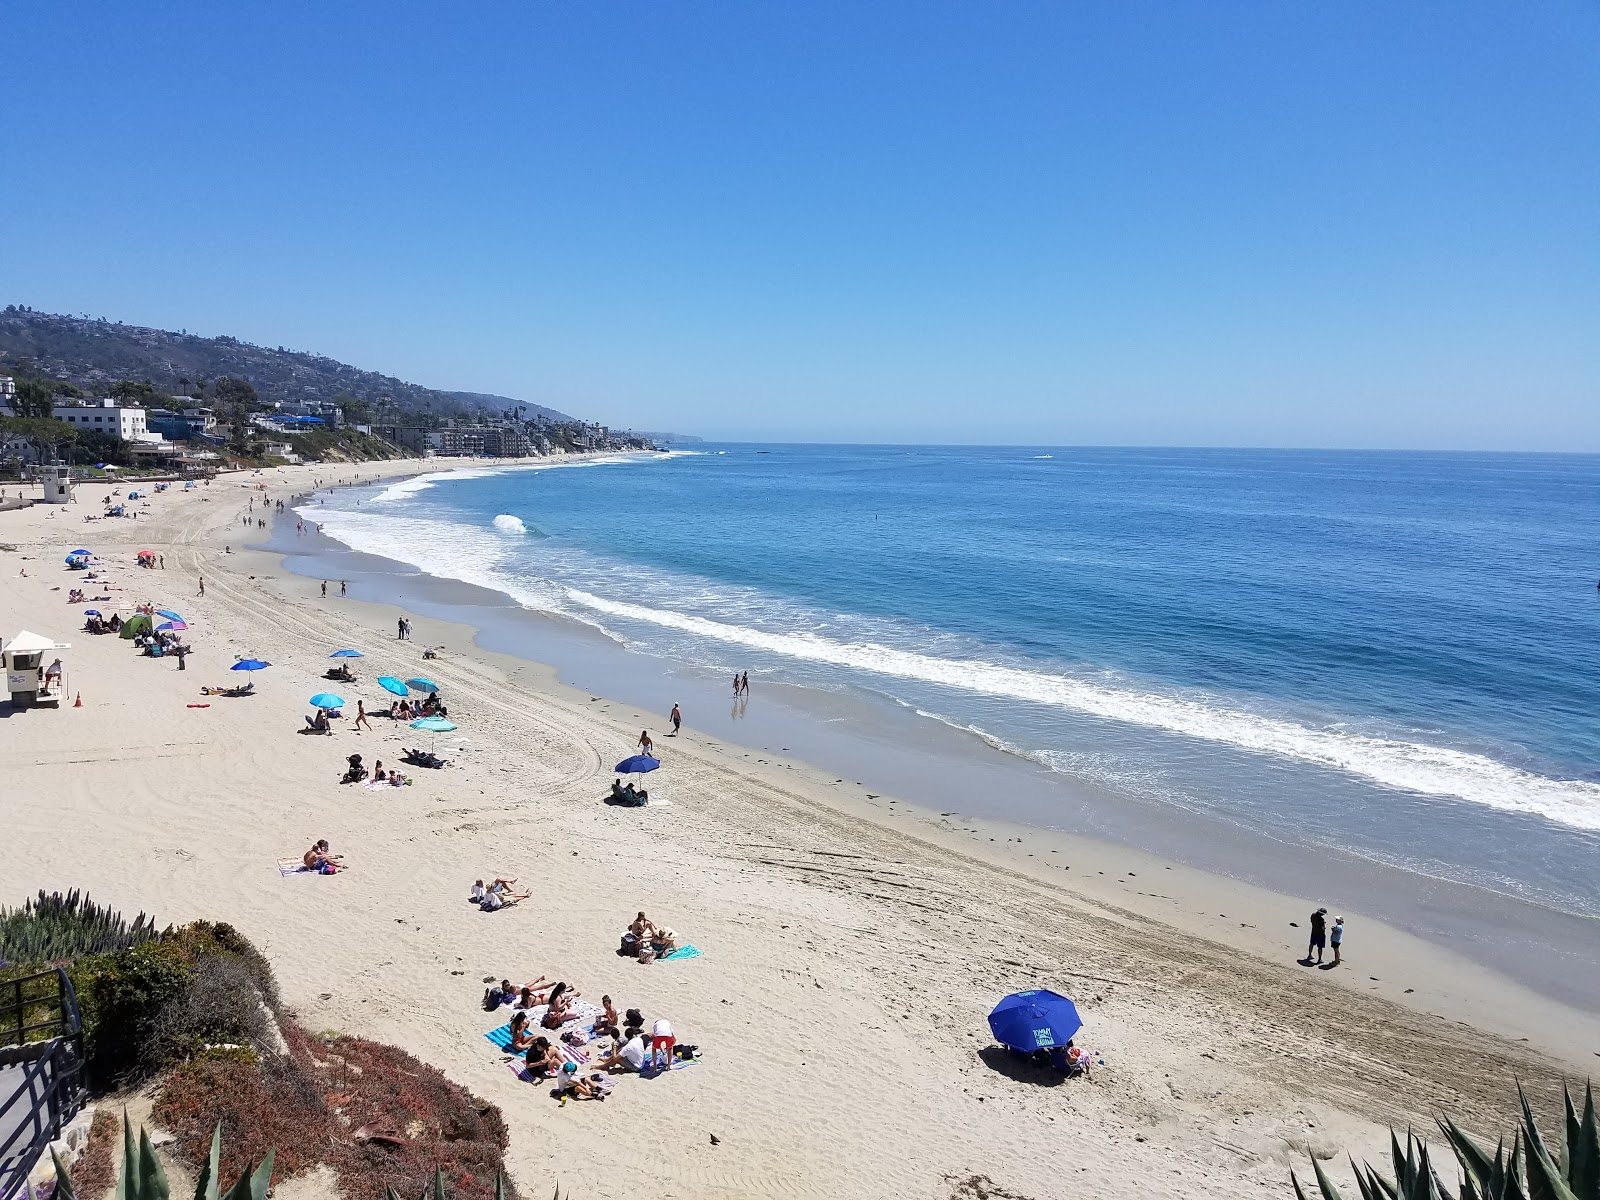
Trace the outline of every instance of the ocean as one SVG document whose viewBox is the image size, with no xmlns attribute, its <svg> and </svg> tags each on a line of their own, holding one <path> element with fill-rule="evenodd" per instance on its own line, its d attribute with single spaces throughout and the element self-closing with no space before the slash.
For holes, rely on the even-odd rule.
<svg viewBox="0 0 1600 1200">
<path fill-rule="evenodd" d="M 326 534 L 354 550 L 505 594 L 525 611 L 580 624 L 627 652 L 714 680 L 747 670 L 756 688 L 891 709 L 939 734 L 971 739 L 1058 778 L 1138 805 L 1148 825 L 1166 814 L 1285 846 L 1357 857 L 1427 881 L 1449 881 L 1587 919 L 1600 914 L 1600 456 L 1293 451 L 738 445 L 528 469 L 484 469 L 327 493 L 311 514 Z"/>
</svg>

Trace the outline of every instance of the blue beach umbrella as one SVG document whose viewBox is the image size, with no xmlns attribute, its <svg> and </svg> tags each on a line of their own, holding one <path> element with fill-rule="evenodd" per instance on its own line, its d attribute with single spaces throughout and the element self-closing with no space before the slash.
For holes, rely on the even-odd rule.
<svg viewBox="0 0 1600 1200">
<path fill-rule="evenodd" d="M 386 691 L 392 694 L 403 697 L 408 695 L 406 684 L 397 678 L 388 676 L 382 676 L 377 679 L 377 683 Z"/>
<path fill-rule="evenodd" d="M 433 716 L 420 718 L 409 723 L 412 728 L 429 732 L 432 736 L 442 732 L 449 732 L 454 731 L 458 728 L 456 724 L 442 717 Z M 430 754 L 434 748 L 435 737 L 430 737 Z"/>
<path fill-rule="evenodd" d="M 88 556 L 93 553 L 89 550 L 84 548 L 80 548 L 68 553 L 70 557 L 84 556 Z"/>
<path fill-rule="evenodd" d="M 158 609 L 154 611 L 159 615 L 174 621 L 182 621 L 183 619 L 180 614 L 175 611 L 166 609 Z"/>
<path fill-rule="evenodd" d="M 309 703 L 314 707 L 327 710 L 340 709 L 346 704 L 342 697 L 329 693 L 318 693 L 310 698 Z"/>
<path fill-rule="evenodd" d="M 419 677 L 406 680 L 405 683 L 408 688 L 427 693 L 434 693 L 440 690 L 438 685 L 429 679 Z"/>
<path fill-rule="evenodd" d="M 1013 994 L 1006 997 L 993 1009 L 988 1018 L 991 1031 L 998 1042 L 1012 1049 L 1028 1053 L 1037 1050 L 1066 1045 L 1083 1026 L 1073 1001 L 1052 991 L 1040 989 Z"/>
<path fill-rule="evenodd" d="M 641 754 L 630 757 L 616 764 L 614 770 L 620 774 L 650 772 L 660 767 L 660 761 L 653 757 Z"/>
<path fill-rule="evenodd" d="M 352 649 L 341 649 L 332 653 L 329 658 L 359 658 L 364 656 L 362 652 Z"/>
<path fill-rule="evenodd" d="M 156 627 L 158 631 L 178 631 L 187 630 L 187 624 L 181 620 L 170 621 L 164 622 Z"/>
<path fill-rule="evenodd" d="M 256 659 L 240 659 L 229 669 L 237 671 L 255 671 L 272 666 L 268 662 Z"/>
</svg>

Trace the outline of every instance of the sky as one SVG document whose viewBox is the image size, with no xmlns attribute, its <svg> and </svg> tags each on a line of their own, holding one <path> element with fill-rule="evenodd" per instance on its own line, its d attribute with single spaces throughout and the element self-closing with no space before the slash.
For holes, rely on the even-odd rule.
<svg viewBox="0 0 1600 1200">
<path fill-rule="evenodd" d="M 0 302 L 311 350 L 438 388 L 504 393 L 624 427 L 760 440 L 1600 450 L 1600 6 L 1589 0 L 1291 3 L 936 0 L 421 4 L 409 0 L 147 5 L 11 0 L 0 15 Z"/>
</svg>

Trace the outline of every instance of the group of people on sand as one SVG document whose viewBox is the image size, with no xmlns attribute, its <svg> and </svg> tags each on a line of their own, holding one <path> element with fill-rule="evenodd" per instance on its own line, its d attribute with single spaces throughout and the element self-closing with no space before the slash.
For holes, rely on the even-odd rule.
<svg viewBox="0 0 1600 1200">
<path fill-rule="evenodd" d="M 1307 955 L 1300 962 L 1309 965 L 1318 965 L 1330 969 L 1342 964 L 1342 947 L 1345 929 L 1343 916 L 1335 916 L 1331 931 L 1327 924 L 1327 908 L 1320 907 L 1310 915 L 1310 936 Z M 1330 945 L 1333 952 L 1332 962 L 1324 963 L 1324 951 Z"/>
<path fill-rule="evenodd" d="M 407 698 L 401 698 L 392 702 L 388 715 L 391 719 L 407 721 L 429 716 L 448 717 L 448 711 L 437 693 L 428 693 L 424 699 L 415 702 Z"/>
<path fill-rule="evenodd" d="M 381 760 L 377 760 L 370 772 L 370 778 L 373 783 L 381 783 L 396 787 L 406 786 L 410 781 L 407 776 L 397 770 L 387 770 Z M 369 778 L 369 772 L 363 762 L 362 756 L 358 753 L 350 755 L 347 759 L 347 769 L 339 781 L 342 785 L 363 782 Z"/>
<path fill-rule="evenodd" d="M 512 1007 L 506 1049 L 522 1058 L 526 1072 L 533 1080 L 554 1079 L 559 1099 L 605 1099 L 611 1088 L 613 1074 L 630 1073 L 649 1075 L 670 1069 L 675 1060 L 695 1058 L 699 1047 L 679 1044 L 670 1022 L 663 1017 L 649 1023 L 640 1009 L 630 1008 L 620 1015 L 610 995 L 602 996 L 600 1009 L 580 1004 L 581 993 L 564 981 L 550 982 L 542 976 L 518 988 L 506 980 L 486 991 L 483 1007 L 492 1011 L 506 1004 Z"/>
<path fill-rule="evenodd" d="M 330 852 L 329 842 L 324 838 L 314 843 L 301 858 L 306 870 L 322 874 L 334 874 L 347 869 L 344 864 L 342 855 L 335 855 Z"/>
<path fill-rule="evenodd" d="M 678 948 L 675 931 L 651 920 L 640 910 L 622 938 L 618 953 L 636 958 L 643 964 L 649 964 L 659 957 L 670 954 Z"/>
<path fill-rule="evenodd" d="M 515 891 L 516 878 L 496 877 L 487 887 L 482 878 L 476 880 L 469 895 L 469 901 L 475 904 L 484 911 L 494 911 L 513 905 L 532 896 L 529 890 Z"/>
</svg>

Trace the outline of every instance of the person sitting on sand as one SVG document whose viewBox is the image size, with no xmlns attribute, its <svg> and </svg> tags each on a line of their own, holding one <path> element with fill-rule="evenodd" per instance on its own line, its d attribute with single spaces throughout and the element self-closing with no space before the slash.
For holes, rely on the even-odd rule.
<svg viewBox="0 0 1600 1200">
<path fill-rule="evenodd" d="M 559 1073 L 564 1061 L 558 1049 L 545 1036 L 538 1036 L 533 1039 L 524 1056 L 525 1065 L 528 1071 L 537 1078 Z"/>
<path fill-rule="evenodd" d="M 545 1003 L 544 994 L 539 985 L 546 982 L 542 976 L 538 980 L 532 981 L 521 988 L 517 994 L 514 1004 L 514 1009 L 520 1011 L 529 1011 Z"/>
<path fill-rule="evenodd" d="M 636 791 L 631 781 L 625 785 L 621 784 L 620 780 L 614 779 L 611 788 L 610 800 L 624 806 L 643 806 L 648 798 L 648 793 L 642 790 Z"/>
<path fill-rule="evenodd" d="M 595 1021 L 594 1032 L 596 1036 L 608 1036 L 617 1037 L 620 1033 L 620 1019 L 609 995 L 603 995 L 601 1000 L 603 1011 L 602 1016 Z"/>
<path fill-rule="evenodd" d="M 636 1072 L 642 1071 L 646 1061 L 650 1056 L 650 1045 L 641 1030 L 634 1029 L 626 1040 L 620 1038 L 612 1053 L 594 1064 L 597 1070 L 618 1070 Z"/>
<path fill-rule="evenodd" d="M 527 1013 L 518 1011 L 514 1013 L 510 1023 L 510 1040 L 507 1048 L 514 1052 L 525 1053 L 534 1041 L 534 1036 L 528 1026 Z"/>
<path fill-rule="evenodd" d="M 308 729 L 316 733 L 325 734 L 330 732 L 330 727 L 327 715 L 325 710 L 318 709 L 314 717 L 308 715 L 305 719 Z"/>
<path fill-rule="evenodd" d="M 372 776 L 373 782 L 387 782 L 388 776 L 381 760 L 376 760 L 373 770 Z"/>
</svg>

